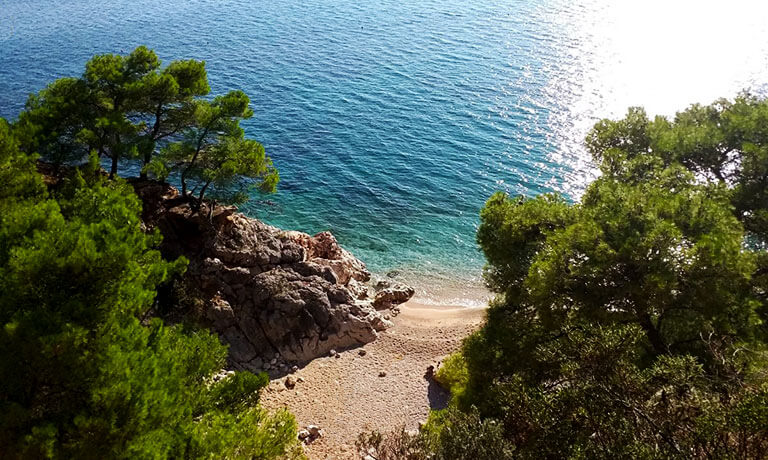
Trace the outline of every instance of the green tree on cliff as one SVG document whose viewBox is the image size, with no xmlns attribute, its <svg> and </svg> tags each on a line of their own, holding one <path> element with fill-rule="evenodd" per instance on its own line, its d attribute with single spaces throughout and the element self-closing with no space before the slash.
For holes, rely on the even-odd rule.
<svg viewBox="0 0 768 460">
<path fill-rule="evenodd" d="M 167 327 L 159 320 L 145 317 L 153 304 L 157 285 L 185 268 L 185 261 L 166 262 L 154 248 L 160 237 L 141 232 L 138 198 L 122 180 L 105 181 L 96 171 L 97 161 L 65 178 L 50 195 L 35 169 L 34 157 L 21 152 L 6 123 L 0 119 L 0 177 L 4 184 L 0 192 L 0 375 L 0 450 L 5 458 L 278 458 L 296 455 L 296 424 L 286 412 L 268 413 L 257 405 L 259 391 L 267 382 L 266 376 L 242 372 L 215 382 L 212 376 L 224 366 L 226 350 L 214 335 L 182 326 Z"/>
<path fill-rule="evenodd" d="M 258 142 L 245 138 L 239 122 L 252 116 L 253 112 L 249 107 L 249 98 L 241 91 L 233 91 L 225 95 L 217 97 L 212 102 L 202 101 L 198 102 L 194 112 L 194 121 L 186 133 L 186 139 L 180 142 L 170 144 L 158 159 L 163 170 L 168 171 L 179 168 L 182 194 L 186 195 L 188 188 L 188 179 L 194 179 L 197 184 L 197 207 L 203 201 L 206 192 L 211 184 L 224 188 L 240 178 L 260 179 L 259 186 L 263 191 L 274 192 L 279 177 L 269 158 L 265 154 L 263 146 Z"/>
<path fill-rule="evenodd" d="M 253 115 L 248 97 L 239 90 L 208 100 L 200 99 L 210 92 L 204 62 L 192 60 L 174 61 L 164 68 L 154 52 L 142 46 L 125 56 L 111 54 L 99 55 L 89 60 L 82 78 L 63 78 L 52 83 L 38 94 L 30 97 L 15 129 L 23 150 L 29 153 L 38 152 L 47 160 L 57 164 L 82 164 L 92 151 L 110 162 L 110 178 L 115 178 L 121 160 L 139 158 L 142 178 L 152 173 L 163 180 L 174 171 L 179 171 L 183 195 L 187 197 L 188 183 L 191 179 L 195 185 L 197 209 L 211 187 L 223 194 L 251 182 L 263 191 L 273 192 L 279 177 L 260 143 L 246 138 L 239 122 Z M 240 200 L 247 195 L 240 193 L 229 193 Z M 161 151 L 165 153 L 160 158 L 155 155 Z"/>
</svg>

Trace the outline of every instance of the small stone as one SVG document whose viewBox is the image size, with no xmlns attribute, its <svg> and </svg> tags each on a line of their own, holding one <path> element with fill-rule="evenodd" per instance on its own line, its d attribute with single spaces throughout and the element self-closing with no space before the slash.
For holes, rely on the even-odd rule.
<svg viewBox="0 0 768 460">
<path fill-rule="evenodd" d="M 275 365 L 277 363 L 277 359 L 275 359 L 273 358 L 270 362 L 271 365 Z"/>
<path fill-rule="evenodd" d="M 304 429 L 298 431 L 298 439 L 303 440 L 310 437 L 310 433 L 308 430 Z"/>
<path fill-rule="evenodd" d="M 386 377 L 387 373 L 384 371 L 380 371 L 379 373 L 379 377 Z"/>
<path fill-rule="evenodd" d="M 330 350 L 329 355 L 331 356 L 335 356 L 337 355 L 337 351 L 335 349 L 331 349 L 333 350 Z"/>
<path fill-rule="evenodd" d="M 388 321 L 391 320 L 391 316 L 389 314 L 385 314 L 384 317 L 384 319 Z"/>
<path fill-rule="evenodd" d="M 307 430 L 313 438 L 322 436 L 322 430 L 316 425 L 308 425 L 306 428 Z"/>
<path fill-rule="evenodd" d="M 285 379 L 284 383 L 286 388 L 291 389 L 293 389 L 297 383 L 296 380 L 293 376 L 289 375 Z"/>
<path fill-rule="evenodd" d="M 341 358 L 341 355 L 339 354 L 337 354 L 333 357 L 337 358 Z"/>
<path fill-rule="evenodd" d="M 363 349 L 362 349 L 358 351 L 359 356 L 365 356 L 367 353 L 367 351 Z"/>
<path fill-rule="evenodd" d="M 297 372 L 299 370 L 298 366 L 294 365 L 293 367 L 292 365 L 291 372 L 293 373 Z"/>
<path fill-rule="evenodd" d="M 275 353 L 274 355 L 274 359 L 279 359 L 281 355 L 279 354 L 281 353 Z"/>
<path fill-rule="evenodd" d="M 298 382 L 300 383 L 305 381 L 303 377 L 298 377 L 297 379 L 297 383 Z"/>
<path fill-rule="evenodd" d="M 266 363 L 263 365 L 263 369 L 265 370 L 269 370 L 271 367 L 272 366 L 268 363 Z"/>
</svg>

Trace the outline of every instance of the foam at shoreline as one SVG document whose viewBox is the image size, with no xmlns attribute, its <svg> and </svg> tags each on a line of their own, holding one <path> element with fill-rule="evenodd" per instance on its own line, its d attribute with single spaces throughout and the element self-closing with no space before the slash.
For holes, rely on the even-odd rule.
<svg viewBox="0 0 768 460">
<path fill-rule="evenodd" d="M 469 273 L 459 272 L 452 272 L 445 270 L 435 270 L 427 273 L 414 268 L 393 269 L 386 273 L 373 273 L 374 278 L 390 279 L 410 285 L 415 289 L 416 293 L 411 301 L 424 305 L 435 306 L 475 308 L 486 308 L 493 294 L 485 287 L 479 274 L 475 276 Z"/>
</svg>

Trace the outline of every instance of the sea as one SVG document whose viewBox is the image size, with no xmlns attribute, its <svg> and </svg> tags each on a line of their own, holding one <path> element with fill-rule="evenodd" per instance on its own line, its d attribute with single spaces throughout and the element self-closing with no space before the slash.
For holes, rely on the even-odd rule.
<svg viewBox="0 0 768 460">
<path fill-rule="evenodd" d="M 483 256 L 475 241 L 479 212 L 487 198 L 497 190 L 529 196 L 556 191 L 575 201 L 597 173 L 582 140 L 598 119 L 621 117 L 629 106 L 644 106 L 649 114 L 670 116 L 694 103 L 707 103 L 745 90 L 764 95 L 768 87 L 768 5 L 767 1 L 643 0 L 0 0 L 0 116 L 13 121 L 22 109 L 27 96 L 59 77 L 80 75 L 91 55 L 105 53 L 125 54 L 141 44 L 152 48 L 164 62 L 190 58 L 205 60 L 213 95 L 240 88 L 250 96 L 255 116 L 244 124 L 247 135 L 262 142 L 282 176 L 276 195 L 254 195 L 241 211 L 277 226 L 313 233 L 329 230 L 377 275 L 414 284 L 421 302 L 481 307 L 489 297 L 482 280 Z"/>
</svg>

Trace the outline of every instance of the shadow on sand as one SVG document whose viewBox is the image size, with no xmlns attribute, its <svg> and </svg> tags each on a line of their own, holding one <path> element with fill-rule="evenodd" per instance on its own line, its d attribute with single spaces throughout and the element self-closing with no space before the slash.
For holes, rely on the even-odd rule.
<svg viewBox="0 0 768 460">
<path fill-rule="evenodd" d="M 438 384 L 438 383 L 434 378 L 434 366 L 429 366 L 423 378 L 428 382 L 427 398 L 428 397 L 430 408 L 433 410 L 438 410 L 447 408 L 450 397 L 450 392 Z"/>
</svg>

